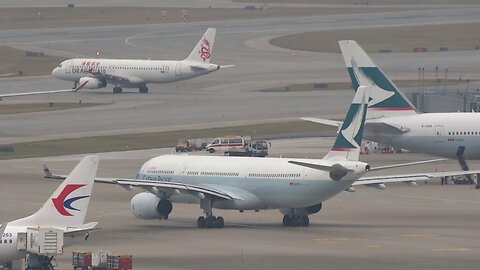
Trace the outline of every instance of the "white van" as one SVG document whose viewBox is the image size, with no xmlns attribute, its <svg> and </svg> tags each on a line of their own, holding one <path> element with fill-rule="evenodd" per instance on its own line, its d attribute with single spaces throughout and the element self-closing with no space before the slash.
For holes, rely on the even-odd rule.
<svg viewBox="0 0 480 270">
<path fill-rule="evenodd" d="M 222 151 L 239 150 L 244 148 L 246 144 L 244 137 L 238 136 L 234 136 L 236 137 L 223 137 L 215 138 L 211 143 L 206 146 L 206 150 L 210 153 L 212 153 L 216 151 Z"/>
</svg>

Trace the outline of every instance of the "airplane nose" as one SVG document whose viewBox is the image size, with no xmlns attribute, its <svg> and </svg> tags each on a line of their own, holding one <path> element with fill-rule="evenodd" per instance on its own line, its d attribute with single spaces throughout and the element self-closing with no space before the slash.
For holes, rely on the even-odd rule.
<svg viewBox="0 0 480 270">
<path fill-rule="evenodd" d="M 57 67 L 53 69 L 52 72 L 52 76 L 56 78 L 58 74 L 59 70 L 58 72 L 58 67 Z"/>
</svg>

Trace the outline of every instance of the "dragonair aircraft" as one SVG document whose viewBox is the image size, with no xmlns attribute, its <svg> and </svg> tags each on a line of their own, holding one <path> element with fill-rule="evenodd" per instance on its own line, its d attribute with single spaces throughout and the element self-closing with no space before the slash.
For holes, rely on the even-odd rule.
<svg viewBox="0 0 480 270">
<path fill-rule="evenodd" d="M 135 179 L 107 178 L 95 178 L 99 182 L 117 184 L 129 190 L 136 186 L 148 191 L 134 195 L 131 201 L 131 210 L 136 218 L 149 219 L 167 219 L 172 211 L 173 207 L 172 203 L 199 203 L 205 214 L 197 219 L 197 226 L 203 228 L 224 227 L 224 218 L 213 216 L 213 208 L 239 210 L 280 209 L 283 216 L 283 226 L 309 226 L 309 216 L 320 211 L 324 202 L 346 189 L 351 191 L 355 185 L 372 185 L 390 182 L 408 182 L 446 175 L 463 174 L 461 172 L 418 174 L 363 178 L 361 177 L 368 171 L 407 165 L 401 164 L 371 169 L 369 165 L 359 160 L 359 155 L 367 106 L 369 97 L 367 87 L 359 86 L 339 133 L 331 150 L 323 159 L 258 158 L 252 157 L 168 155 L 155 157 L 143 164 Z M 63 179 L 62 175 L 54 175 L 46 168 L 46 177 Z"/>
<path fill-rule="evenodd" d="M 69 246 L 77 242 L 84 241 L 88 235 L 88 232 L 96 227 L 97 222 L 84 224 L 84 222 L 87 211 L 99 161 L 97 156 L 86 156 L 80 162 L 72 171 L 50 197 L 37 212 L 27 217 L 1 224 L 0 229 L 0 265 L 12 261 L 25 257 L 25 251 L 19 251 L 17 247 L 17 237 L 18 233 L 26 233 L 28 228 L 52 228 L 64 230 L 64 246 Z"/>
<path fill-rule="evenodd" d="M 365 137 L 370 140 L 400 148 L 422 153 L 426 153 L 447 158 L 458 158 L 465 169 L 462 158 L 471 159 L 480 159 L 480 124 L 480 113 L 468 112 L 436 113 L 417 113 L 416 109 L 395 85 L 371 59 L 355 41 L 347 40 L 339 42 L 343 57 L 354 88 L 360 85 L 369 85 L 371 90 L 371 99 L 368 110 Z M 313 118 L 302 118 L 306 120 L 320 123 L 340 126 L 342 122 Z"/>
<path fill-rule="evenodd" d="M 203 75 L 216 71 L 224 67 L 229 67 L 233 65 L 222 66 L 210 63 L 216 32 L 216 28 L 208 28 L 205 33 L 187 58 L 180 61 L 152 60 L 110 59 L 99 59 L 95 58 L 87 59 L 83 58 L 69 59 L 64 61 L 57 67 L 52 72 L 53 77 L 60 79 L 74 82 L 74 86 L 80 85 L 86 83 L 84 88 L 91 89 L 97 89 L 106 87 L 108 83 L 114 84 L 113 93 L 121 93 L 124 88 L 138 88 L 140 93 L 148 93 L 147 83 L 169 83 L 184 80 Z"/>
</svg>

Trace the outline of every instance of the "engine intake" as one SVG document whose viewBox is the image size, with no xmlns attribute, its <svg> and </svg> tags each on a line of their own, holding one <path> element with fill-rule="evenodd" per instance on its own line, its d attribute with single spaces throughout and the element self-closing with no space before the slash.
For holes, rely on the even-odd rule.
<svg viewBox="0 0 480 270">
<path fill-rule="evenodd" d="M 157 219 L 162 218 L 167 219 L 173 208 L 171 201 L 167 199 L 162 199 L 151 193 L 147 192 L 143 192 L 134 196 L 131 201 L 131 210 L 136 218 L 145 219 Z"/>
<path fill-rule="evenodd" d="M 90 77 L 81 77 L 79 81 L 79 85 L 86 83 L 84 87 L 84 88 L 89 89 L 96 89 L 106 87 L 107 83 L 104 81 L 100 80 L 96 78 Z"/>
</svg>

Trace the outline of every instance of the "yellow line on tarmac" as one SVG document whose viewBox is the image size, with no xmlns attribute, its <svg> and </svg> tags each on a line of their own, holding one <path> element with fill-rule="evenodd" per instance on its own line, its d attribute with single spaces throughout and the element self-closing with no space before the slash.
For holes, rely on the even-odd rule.
<svg viewBox="0 0 480 270">
<path fill-rule="evenodd" d="M 463 252 L 471 250 L 467 248 L 440 248 L 438 249 L 432 249 L 432 251 L 441 252 Z"/>
</svg>

